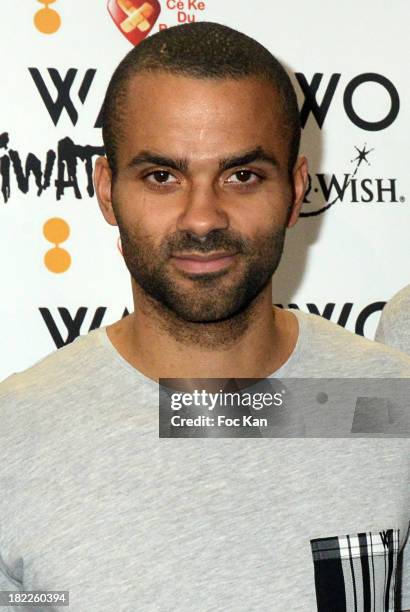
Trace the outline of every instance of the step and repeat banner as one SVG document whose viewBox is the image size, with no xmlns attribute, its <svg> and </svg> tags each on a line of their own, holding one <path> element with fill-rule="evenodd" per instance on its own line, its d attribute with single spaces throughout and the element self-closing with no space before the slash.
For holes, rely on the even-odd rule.
<svg viewBox="0 0 410 612">
<path fill-rule="evenodd" d="M 294 83 L 299 101 L 303 132 L 301 152 L 309 158 L 310 181 L 300 221 L 288 234 L 283 259 L 274 277 L 273 303 L 322 315 L 356 333 L 372 338 L 384 303 L 410 279 L 408 136 L 409 124 L 408 34 L 409 0 L 396 0 L 393 4 L 372 0 L 330 2 L 323 0 L 284 2 L 265 0 L 25 0 L 21 2 L 1 2 L 0 193 L 0 251 L 2 271 L 0 314 L 0 379 L 21 370 L 93 328 L 111 323 L 133 310 L 130 282 L 118 245 L 118 229 L 105 224 L 96 201 L 92 179 L 94 161 L 103 151 L 99 116 L 105 89 L 114 68 L 131 47 L 161 28 L 201 20 L 216 21 L 241 30 L 264 44 L 283 62 Z"/>
</svg>

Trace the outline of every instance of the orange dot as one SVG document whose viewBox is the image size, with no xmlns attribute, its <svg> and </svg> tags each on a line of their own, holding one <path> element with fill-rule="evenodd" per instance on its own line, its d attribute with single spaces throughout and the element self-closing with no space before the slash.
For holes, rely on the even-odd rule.
<svg viewBox="0 0 410 612">
<path fill-rule="evenodd" d="M 44 223 L 43 228 L 43 233 L 46 239 L 50 242 L 57 244 L 64 242 L 69 236 L 70 232 L 70 228 L 68 224 L 64 219 L 60 218 L 50 218 Z"/>
<path fill-rule="evenodd" d="M 37 29 L 42 33 L 47 34 L 52 34 L 56 32 L 60 27 L 61 23 L 61 19 L 59 15 L 55 10 L 50 8 L 48 6 L 41 9 L 35 13 L 34 18 L 34 24 Z"/>
<path fill-rule="evenodd" d="M 44 263 L 47 269 L 55 273 L 61 273 L 67 271 L 71 264 L 71 256 L 66 250 L 59 247 L 54 247 L 47 251 L 44 257 Z"/>
</svg>

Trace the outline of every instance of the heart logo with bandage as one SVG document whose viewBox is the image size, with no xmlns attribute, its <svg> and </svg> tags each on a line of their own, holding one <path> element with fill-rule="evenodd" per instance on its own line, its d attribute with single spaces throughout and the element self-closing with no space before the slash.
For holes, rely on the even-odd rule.
<svg viewBox="0 0 410 612">
<path fill-rule="evenodd" d="M 138 45 L 149 33 L 157 20 L 161 10 L 158 0 L 108 0 L 107 7 L 110 14 L 114 22 L 125 37 L 134 45 Z"/>
</svg>

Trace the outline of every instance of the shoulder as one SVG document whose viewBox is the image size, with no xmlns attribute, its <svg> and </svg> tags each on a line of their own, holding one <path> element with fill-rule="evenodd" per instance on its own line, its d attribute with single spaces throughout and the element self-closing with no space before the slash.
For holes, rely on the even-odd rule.
<svg viewBox="0 0 410 612">
<path fill-rule="evenodd" d="M 9 399 L 18 400 L 20 396 L 41 397 L 45 400 L 64 389 L 75 389 L 81 381 L 87 380 L 98 365 L 98 353 L 104 351 L 104 346 L 100 341 L 101 329 L 97 329 L 84 336 L 80 336 L 71 343 L 53 352 L 40 360 L 26 370 L 12 374 L 0 384 L 0 402 Z"/>
<path fill-rule="evenodd" d="M 410 285 L 409 284 L 397 293 L 388 301 L 383 310 L 376 333 L 375 337 L 377 341 L 382 342 L 406 352 L 410 354 Z"/>
<path fill-rule="evenodd" d="M 394 295 L 386 304 L 383 310 L 382 314 L 382 318 L 386 320 L 397 320 L 398 324 L 403 316 L 406 320 L 410 320 L 410 284 L 409 284 Z"/>
<path fill-rule="evenodd" d="M 347 330 L 319 316 L 295 310 L 294 313 L 298 319 L 300 332 L 300 351 L 299 363 L 303 362 L 304 366 L 311 376 L 340 377 L 410 377 L 410 357 L 395 349 L 365 338 Z"/>
<path fill-rule="evenodd" d="M 387 303 L 383 311 L 393 311 L 396 309 L 401 309 L 402 307 L 406 308 L 406 309 L 410 307 L 410 284 L 409 284 L 403 288 L 394 295 Z"/>
</svg>

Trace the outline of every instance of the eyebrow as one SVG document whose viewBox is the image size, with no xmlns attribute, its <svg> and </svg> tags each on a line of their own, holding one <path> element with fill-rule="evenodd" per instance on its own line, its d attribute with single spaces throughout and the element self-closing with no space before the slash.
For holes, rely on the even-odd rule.
<svg viewBox="0 0 410 612">
<path fill-rule="evenodd" d="M 264 161 L 269 163 L 276 168 L 280 166 L 277 160 L 274 155 L 268 154 L 262 147 L 258 147 L 254 149 L 244 153 L 237 156 L 234 156 L 220 160 L 219 165 L 220 170 L 225 170 L 240 166 L 249 164 L 255 161 Z"/>
<path fill-rule="evenodd" d="M 134 168 L 140 165 L 144 164 L 149 163 L 160 166 L 165 166 L 181 172 L 186 172 L 188 168 L 188 163 L 187 159 L 182 158 L 178 159 L 168 158 L 168 157 L 144 150 L 135 155 L 129 163 L 127 168 Z"/>
<path fill-rule="evenodd" d="M 267 162 L 276 168 L 280 166 L 275 156 L 267 153 L 263 148 L 259 146 L 249 151 L 219 160 L 219 169 L 222 171 L 236 167 L 249 164 L 256 161 Z M 145 150 L 143 150 L 133 157 L 129 163 L 127 168 L 135 168 L 141 165 L 149 163 L 160 166 L 165 166 L 181 172 L 187 172 L 189 165 L 187 158 L 172 158 Z"/>
</svg>

